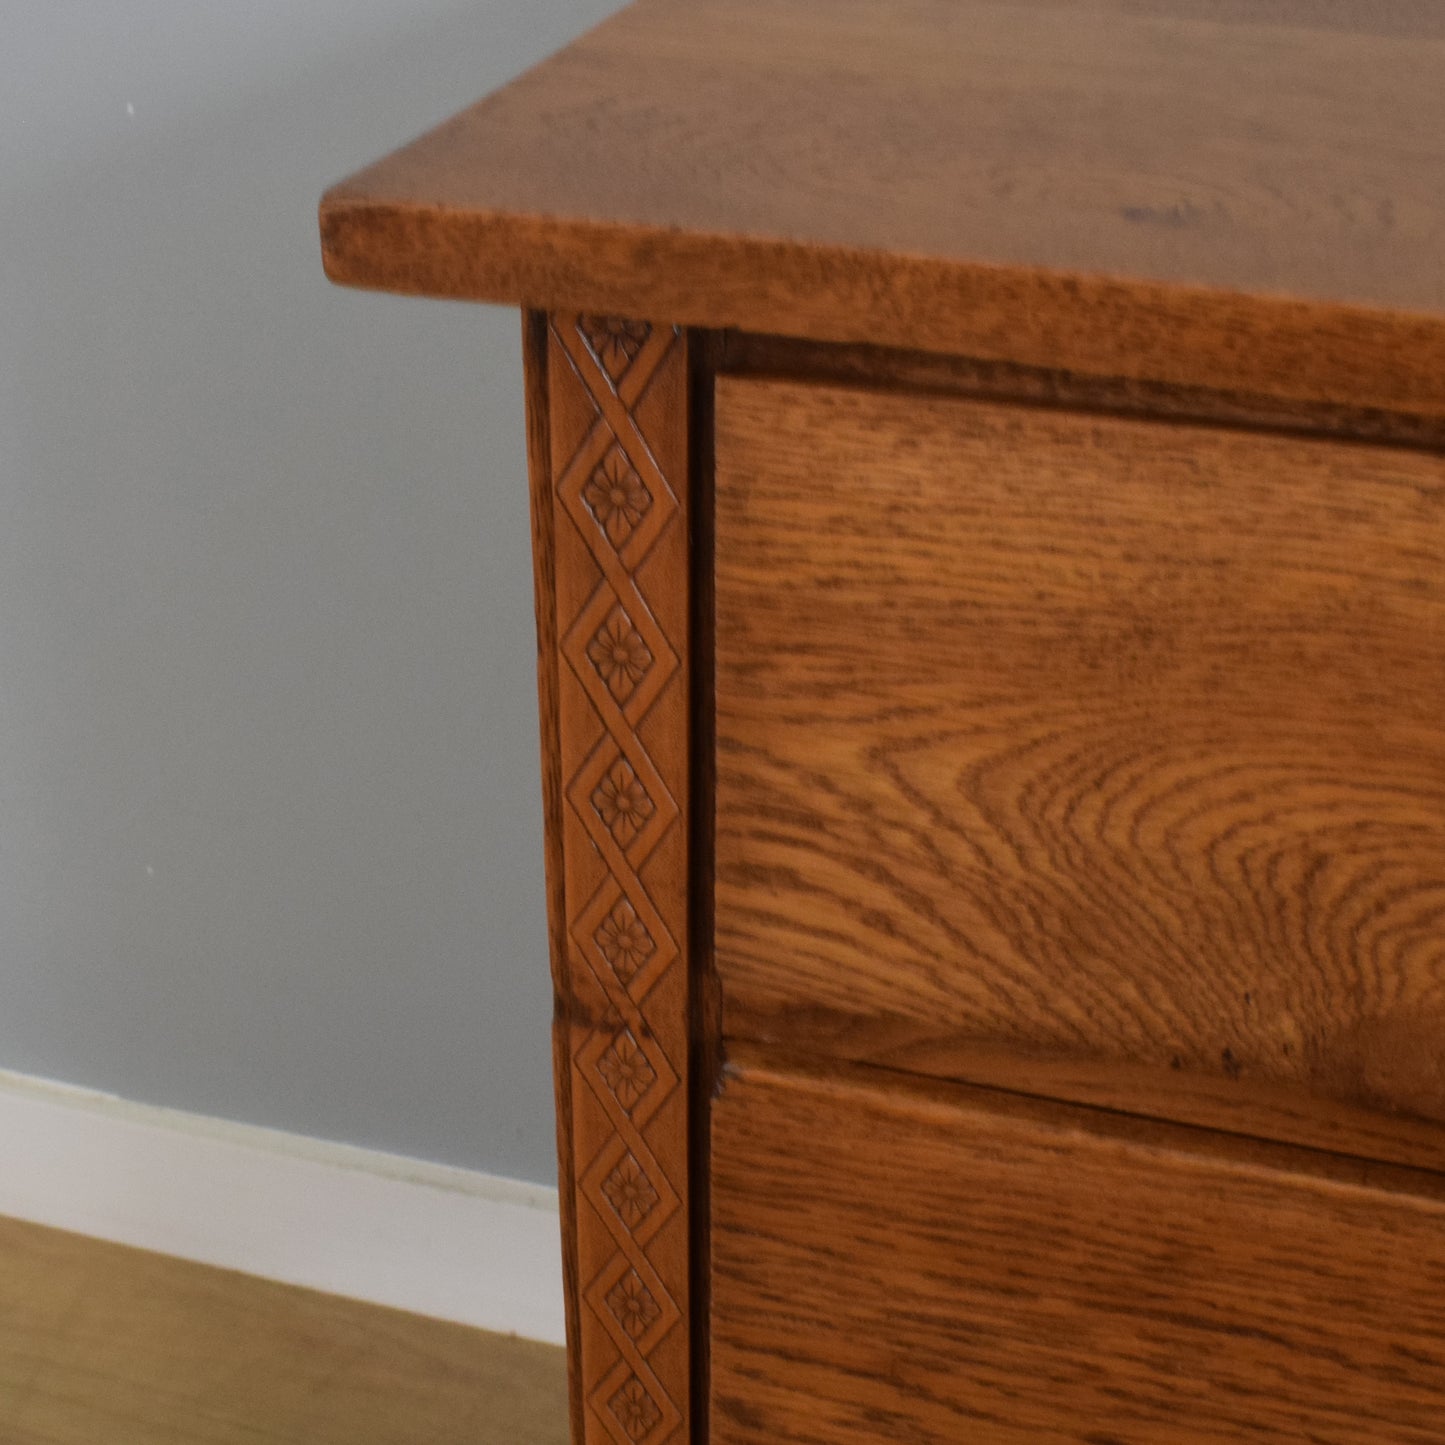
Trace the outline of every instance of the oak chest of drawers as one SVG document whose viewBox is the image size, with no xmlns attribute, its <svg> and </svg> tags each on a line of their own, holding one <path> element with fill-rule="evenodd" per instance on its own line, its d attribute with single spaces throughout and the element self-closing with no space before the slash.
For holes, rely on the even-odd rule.
<svg viewBox="0 0 1445 1445">
<path fill-rule="evenodd" d="M 1445 1441 L 1445 10 L 1279 0 L 643 0 L 508 88 L 328 194 L 321 212 L 327 270 L 342 283 L 524 307 L 574 1434 L 588 1444 L 1194 1445 Z"/>
</svg>

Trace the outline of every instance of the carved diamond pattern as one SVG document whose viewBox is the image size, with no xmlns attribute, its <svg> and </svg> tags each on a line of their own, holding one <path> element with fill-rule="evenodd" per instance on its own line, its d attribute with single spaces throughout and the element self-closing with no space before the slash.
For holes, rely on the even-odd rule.
<svg viewBox="0 0 1445 1445">
<path fill-rule="evenodd" d="M 587 646 L 586 656 L 618 703 L 624 703 L 645 676 L 654 661 L 650 649 L 621 606 L 614 608 Z"/>
<path fill-rule="evenodd" d="M 651 329 L 647 324 L 626 319 L 585 316 L 578 319 L 578 325 L 590 349 L 614 384 L 621 380 L 648 339 Z"/>
<path fill-rule="evenodd" d="M 642 479 L 619 445 L 614 443 L 591 473 L 582 493 L 583 501 L 614 548 L 622 548 L 651 507 L 652 498 Z"/>
<path fill-rule="evenodd" d="M 603 1191 L 618 1216 L 633 1231 L 643 1223 L 659 1202 L 657 1193 L 635 1158 L 628 1153 L 608 1175 L 603 1185 Z"/>
<path fill-rule="evenodd" d="M 608 830 L 621 846 L 626 847 L 655 813 L 655 807 L 637 775 L 625 758 L 619 758 L 603 777 L 594 790 L 591 799 L 594 808 Z"/>
<path fill-rule="evenodd" d="M 669 734 L 681 715 L 683 613 L 672 589 L 686 569 L 686 426 L 677 404 L 688 361 L 680 332 L 635 322 L 574 316 L 554 319 L 549 334 L 549 386 L 568 459 L 554 456 L 553 482 L 559 547 L 558 650 L 568 669 L 559 701 L 567 752 L 564 798 L 586 838 L 568 845 L 567 966 L 578 1011 L 569 1031 L 576 1117 L 587 1121 L 574 1137 L 580 1259 L 586 1259 L 583 1363 L 587 1445 L 679 1445 L 688 1436 L 689 1389 L 680 1353 L 655 1353 L 687 1317 L 687 1268 L 668 1249 L 655 1261 L 650 1253 L 685 1203 L 687 1136 L 677 1101 L 686 1055 L 683 1020 L 675 1014 L 683 990 L 657 991 L 663 979 L 679 977 L 688 903 L 671 865 L 649 873 L 648 863 L 667 843 L 686 804 L 686 759 Z M 665 732 L 669 746 L 652 751 Z"/>
<path fill-rule="evenodd" d="M 632 737 L 627 739 L 629 751 L 619 753 L 616 739 L 611 734 L 604 736 L 567 785 L 567 798 L 604 858 L 619 850 L 627 856 L 613 864 L 624 871 L 613 876 L 624 894 L 630 897 L 653 937 L 661 943 L 656 912 L 645 907 L 646 889 L 636 872 L 652 854 L 678 817 L 679 808 L 654 762 Z M 585 658 L 581 666 L 601 697 L 614 704 Z M 614 885 L 606 885 L 597 896 L 607 893 L 609 909 L 617 898 Z M 584 936 L 589 939 L 601 920 L 601 912 L 589 923 Z M 639 691 L 651 686 L 652 677 L 660 668 L 656 666 Z"/>
<path fill-rule="evenodd" d="M 655 1426 L 661 1417 L 661 1413 L 640 1380 L 634 1375 L 618 1390 L 609 1403 L 610 1409 L 629 1437 L 635 1441 L 642 1441 Z"/>
<path fill-rule="evenodd" d="M 621 1106 L 630 1114 L 655 1081 L 656 1073 L 643 1050 L 631 1033 L 625 1030 L 616 1038 L 598 1063 L 599 1071 Z"/>
<path fill-rule="evenodd" d="M 607 916 L 593 935 L 602 955 L 625 988 L 654 954 L 655 944 L 630 901 L 624 898 Z"/>
<path fill-rule="evenodd" d="M 633 1004 L 644 1005 L 653 988 L 666 976 L 680 953 L 665 921 L 644 889 L 634 887 L 626 893 L 609 877 L 572 922 L 572 935 L 580 954 L 605 989 L 615 980 Z M 589 807 L 588 816 L 600 835 L 601 823 Z"/>
<path fill-rule="evenodd" d="M 635 1341 L 640 1338 L 661 1315 L 661 1308 L 636 1271 L 631 1269 L 606 1295 L 607 1306 L 624 1331 Z"/>
<path fill-rule="evenodd" d="M 601 715 L 609 715 L 614 707 L 621 708 L 630 730 L 635 728 L 656 703 L 680 669 L 680 660 L 643 598 L 630 587 L 615 589 L 609 584 L 599 585 L 561 640 L 561 651 Z M 624 667 L 612 685 L 606 675 L 612 668 L 611 653 L 622 648 L 626 643 L 628 661 L 636 674 L 644 648 L 647 660 L 636 682 Z M 616 635 L 623 620 L 637 642 Z M 650 779 L 647 788 L 654 801 L 662 802 L 652 791 Z M 599 536 L 598 546 L 605 549 L 607 543 Z M 589 794 L 598 779 L 588 784 Z"/>
</svg>

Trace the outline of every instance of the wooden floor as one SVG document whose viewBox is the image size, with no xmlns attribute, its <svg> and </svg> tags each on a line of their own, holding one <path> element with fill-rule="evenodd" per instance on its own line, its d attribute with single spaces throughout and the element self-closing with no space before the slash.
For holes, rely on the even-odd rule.
<svg viewBox="0 0 1445 1445">
<path fill-rule="evenodd" d="M 561 1350 L 281 1285 L 0 1218 L 0 1441 L 5 1445 L 348 1445 L 566 1445 L 565 1359 Z"/>
</svg>

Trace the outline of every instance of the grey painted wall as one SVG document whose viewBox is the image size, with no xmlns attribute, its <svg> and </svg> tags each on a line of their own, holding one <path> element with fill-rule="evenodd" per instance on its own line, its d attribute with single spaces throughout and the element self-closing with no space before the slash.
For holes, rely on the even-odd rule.
<svg viewBox="0 0 1445 1445">
<path fill-rule="evenodd" d="M 553 1178 L 547 978 L 518 324 L 512 312 L 366 296 L 329 287 L 319 265 L 314 206 L 324 185 L 459 108 L 618 6 L 598 0 L 7 0 L 0 25 L 0 1065 L 154 1102 L 541 1181 Z"/>
</svg>

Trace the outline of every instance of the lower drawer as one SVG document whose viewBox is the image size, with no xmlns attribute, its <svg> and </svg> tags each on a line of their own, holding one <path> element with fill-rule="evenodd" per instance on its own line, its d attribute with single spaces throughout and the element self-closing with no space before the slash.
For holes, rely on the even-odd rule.
<svg viewBox="0 0 1445 1445">
<path fill-rule="evenodd" d="M 928 1445 L 1250 1445 L 1255 1441 L 1340 1445 L 1438 1445 L 1445 1437 L 1445 1193 L 1435 1176 L 1163 1126 L 941 1084 L 881 1090 L 864 1074 L 792 1075 L 755 1058 L 734 1060 L 712 1114 L 712 1441 L 717 1445 L 877 1445 L 882 1440 Z"/>
</svg>

